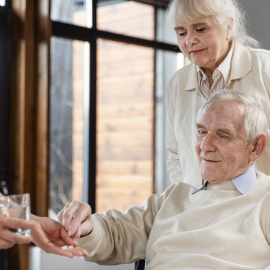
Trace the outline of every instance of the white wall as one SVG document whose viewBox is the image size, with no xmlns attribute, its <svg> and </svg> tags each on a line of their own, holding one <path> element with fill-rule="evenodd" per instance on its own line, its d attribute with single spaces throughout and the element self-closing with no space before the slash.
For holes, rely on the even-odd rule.
<svg viewBox="0 0 270 270">
<path fill-rule="evenodd" d="M 265 49 L 270 50 L 270 0 L 239 0 L 243 7 L 246 12 L 249 32 L 252 36 L 260 42 L 262 48 Z"/>
</svg>

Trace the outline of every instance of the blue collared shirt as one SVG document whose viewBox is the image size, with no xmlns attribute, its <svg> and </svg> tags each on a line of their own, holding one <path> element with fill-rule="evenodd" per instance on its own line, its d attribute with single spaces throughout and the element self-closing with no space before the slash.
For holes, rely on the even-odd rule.
<svg viewBox="0 0 270 270">
<path fill-rule="evenodd" d="M 254 185 L 256 181 L 256 172 L 253 164 L 246 172 L 242 174 L 231 180 L 237 190 L 243 195 L 250 191 Z M 206 179 L 202 187 L 193 192 L 192 194 L 194 194 L 202 190 L 208 189 L 207 188 L 208 181 Z"/>
<path fill-rule="evenodd" d="M 245 194 L 251 190 L 254 185 L 256 181 L 256 174 L 255 169 L 253 164 L 246 172 L 242 174 L 231 180 L 235 187 L 241 194 Z"/>
</svg>

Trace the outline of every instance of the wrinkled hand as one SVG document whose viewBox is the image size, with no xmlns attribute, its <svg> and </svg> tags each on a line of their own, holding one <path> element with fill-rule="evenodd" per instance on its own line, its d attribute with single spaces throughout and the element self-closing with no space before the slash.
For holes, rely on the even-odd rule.
<svg viewBox="0 0 270 270">
<path fill-rule="evenodd" d="M 32 229 L 35 223 L 32 221 L 27 221 L 22 219 L 12 218 L 8 218 L 4 216 L 0 216 L 0 249 L 7 249 L 15 245 L 16 244 L 26 244 L 31 242 L 32 241 L 32 237 L 17 234 L 9 230 L 10 229 L 17 229 L 19 228 L 23 230 L 30 229 Z"/>
<path fill-rule="evenodd" d="M 69 236 L 77 238 L 79 238 L 82 236 L 89 234 L 93 229 L 93 223 L 91 218 L 91 214 L 92 214 L 91 208 L 88 204 L 76 201 L 73 201 L 68 205 L 64 207 L 64 208 L 58 215 L 59 222 L 63 225 Z"/>
<path fill-rule="evenodd" d="M 76 242 L 72 237 L 68 236 L 67 232 L 61 224 L 54 220 L 50 218 L 44 217 L 38 217 L 31 214 L 31 219 L 36 220 L 36 226 L 32 229 L 31 233 L 33 238 L 33 242 L 42 249 L 46 252 L 64 256 L 71 258 L 74 256 L 88 256 L 88 252 L 85 250 L 78 247 Z M 62 247 L 67 245 L 68 246 L 72 246 L 75 248 L 66 250 L 62 250 Z"/>
</svg>

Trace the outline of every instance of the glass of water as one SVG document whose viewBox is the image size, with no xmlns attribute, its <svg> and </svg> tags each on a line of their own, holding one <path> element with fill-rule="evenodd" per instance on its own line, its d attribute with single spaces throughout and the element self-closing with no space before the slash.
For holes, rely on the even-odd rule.
<svg viewBox="0 0 270 270">
<path fill-rule="evenodd" d="M 4 196 L 0 196 L 0 215 L 5 216 L 9 218 L 17 218 L 21 219 L 30 220 L 30 194 L 26 193 L 24 194 L 20 194 Z M 17 229 L 10 229 L 13 231 L 18 234 L 24 235 L 29 237 L 31 233 L 31 229 L 23 230 L 19 228 Z"/>
</svg>

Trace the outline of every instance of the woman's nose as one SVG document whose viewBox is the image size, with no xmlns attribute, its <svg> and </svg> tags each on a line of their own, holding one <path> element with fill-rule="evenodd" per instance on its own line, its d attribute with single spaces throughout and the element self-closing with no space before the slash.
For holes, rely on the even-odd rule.
<svg viewBox="0 0 270 270">
<path fill-rule="evenodd" d="M 189 32 L 186 37 L 186 46 L 190 47 L 194 44 L 198 42 L 198 40 L 195 36 L 194 34 Z"/>
</svg>

